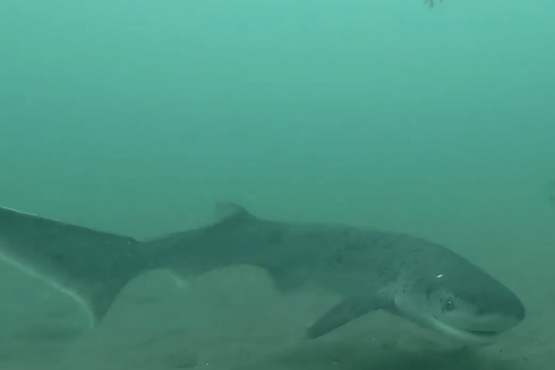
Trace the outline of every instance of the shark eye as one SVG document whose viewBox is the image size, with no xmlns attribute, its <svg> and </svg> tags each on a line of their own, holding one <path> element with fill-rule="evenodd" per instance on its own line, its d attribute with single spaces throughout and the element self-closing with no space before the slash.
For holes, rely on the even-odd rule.
<svg viewBox="0 0 555 370">
<path fill-rule="evenodd" d="M 455 307 L 455 305 L 452 299 L 447 299 L 444 304 L 444 310 L 447 311 L 452 311 Z"/>
</svg>

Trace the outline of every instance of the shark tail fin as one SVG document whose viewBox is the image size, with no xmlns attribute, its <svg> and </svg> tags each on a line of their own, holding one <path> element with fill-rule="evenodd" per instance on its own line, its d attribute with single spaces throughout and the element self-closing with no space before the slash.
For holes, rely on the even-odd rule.
<svg viewBox="0 0 555 370">
<path fill-rule="evenodd" d="M 29 274 L 42 279 L 73 298 L 85 308 L 90 315 L 92 327 L 99 324 L 122 289 L 130 280 L 149 268 L 148 258 L 141 254 L 140 243 L 133 238 L 101 232 L 40 217 L 6 208 L 0 207 L 0 259 Z"/>
</svg>

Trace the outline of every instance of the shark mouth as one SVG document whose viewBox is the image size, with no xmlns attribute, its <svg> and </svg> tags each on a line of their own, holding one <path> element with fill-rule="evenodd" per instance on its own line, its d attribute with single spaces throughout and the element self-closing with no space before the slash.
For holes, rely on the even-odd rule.
<svg viewBox="0 0 555 370">
<path fill-rule="evenodd" d="M 487 337 L 492 336 L 496 336 L 500 333 L 493 331 L 476 331 L 468 330 L 468 332 L 474 335 L 482 336 Z"/>
<path fill-rule="evenodd" d="M 434 318 L 430 322 L 430 327 L 452 339 L 457 342 L 468 345 L 481 347 L 490 345 L 495 343 L 500 333 L 495 331 L 485 330 L 469 330 L 452 326 Z"/>
</svg>

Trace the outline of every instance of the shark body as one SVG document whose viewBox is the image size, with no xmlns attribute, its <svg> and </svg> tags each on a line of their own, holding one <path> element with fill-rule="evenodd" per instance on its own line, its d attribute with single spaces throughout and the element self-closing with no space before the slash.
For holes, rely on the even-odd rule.
<svg viewBox="0 0 555 370">
<path fill-rule="evenodd" d="M 495 342 L 498 336 L 518 324 L 525 316 L 525 307 L 514 293 L 480 268 L 448 249 L 430 241 L 399 233 L 337 225 L 276 222 L 257 218 L 241 207 L 230 203 L 221 203 L 216 206 L 216 223 L 203 228 L 171 234 L 148 241 L 140 242 L 132 238 L 98 231 L 0 207 L 0 258 L 28 273 L 43 279 L 75 298 L 90 314 L 94 326 L 100 322 L 123 287 L 132 279 L 145 271 L 166 268 L 182 278 L 191 278 L 212 270 L 232 265 L 245 264 L 263 268 L 269 273 L 279 290 L 286 291 L 309 283 L 339 296 L 343 299 L 307 328 L 307 337 L 316 338 L 372 311 L 384 309 L 464 344 L 483 346 Z"/>
</svg>

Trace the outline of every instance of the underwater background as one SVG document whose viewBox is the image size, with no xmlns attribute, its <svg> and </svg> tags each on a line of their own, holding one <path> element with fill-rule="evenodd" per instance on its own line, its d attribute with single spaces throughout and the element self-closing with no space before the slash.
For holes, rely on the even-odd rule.
<svg viewBox="0 0 555 370">
<path fill-rule="evenodd" d="M 552 369 L 555 363 L 555 206 L 549 199 L 555 176 L 555 3 L 548 0 L 445 0 L 430 8 L 420 1 L 328 0 L 190 0 L 0 1 L 0 205 L 75 224 L 142 238 L 209 224 L 214 201 L 236 201 L 261 217 L 291 221 L 318 221 L 377 227 L 414 234 L 440 242 L 481 266 L 516 292 L 527 306 L 527 319 L 494 346 L 483 349 L 440 350 L 426 344 L 411 325 L 379 312 L 321 341 L 307 342 L 301 339 L 304 326 L 329 298 L 306 292 L 285 296 L 275 292 L 265 272 L 242 266 L 211 272 L 184 290 L 177 286 L 165 271 L 149 273 L 130 283 L 100 328 L 89 331 L 84 313 L 69 297 L 7 265 L 0 264 L 0 367 L 7 370 L 178 369 L 427 369 Z"/>
</svg>

